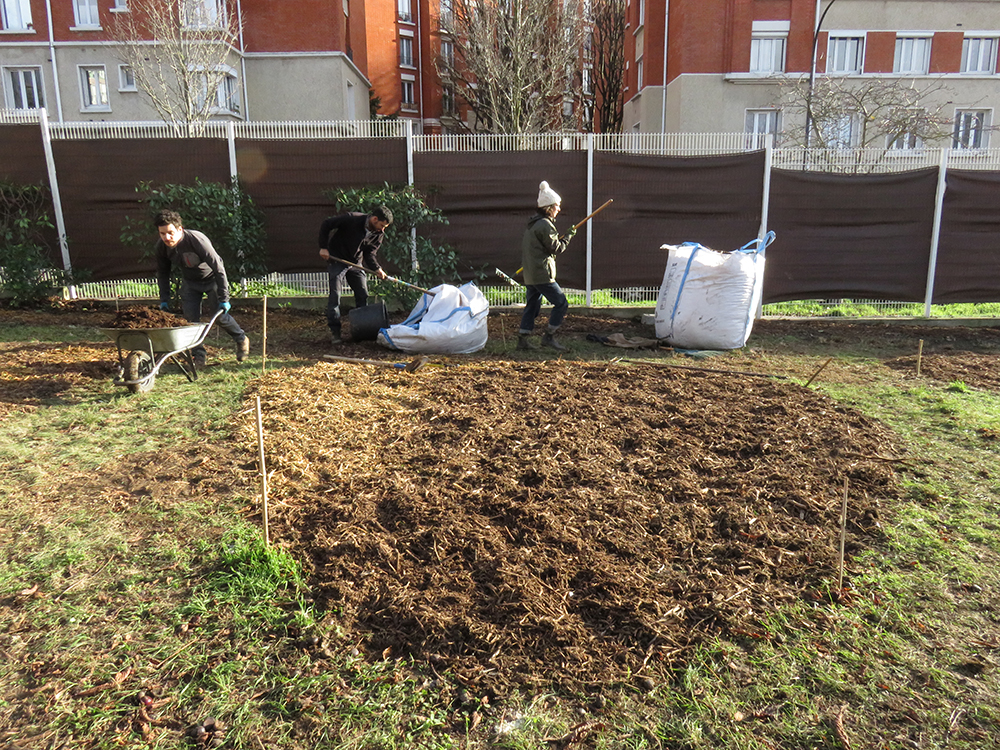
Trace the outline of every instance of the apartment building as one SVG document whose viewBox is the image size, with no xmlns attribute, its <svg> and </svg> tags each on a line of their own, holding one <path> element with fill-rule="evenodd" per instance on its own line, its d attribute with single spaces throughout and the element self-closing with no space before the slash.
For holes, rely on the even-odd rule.
<svg viewBox="0 0 1000 750">
<path fill-rule="evenodd" d="M 1000 38 L 1000 0 L 631 0 L 627 2 L 625 130 L 636 132 L 713 132 L 782 133 L 789 124 L 779 105 L 782 85 L 814 77 L 837 76 L 858 82 L 873 78 L 896 78 L 920 87 L 939 87 L 930 100 L 954 118 L 951 145 L 957 148 L 986 148 L 990 144 L 1000 100 L 997 45 Z M 913 147 L 904 140 L 894 147 Z"/>
<path fill-rule="evenodd" d="M 365 119 L 369 118 L 369 72 L 365 1 L 338 0 L 181 0 L 179 17 L 206 30 L 227 14 L 235 14 L 240 30 L 227 60 L 213 72 L 223 77 L 212 109 L 214 118 L 268 120 L 322 120 Z M 113 31 L 117 15 L 138 12 L 147 0 L 0 0 L 0 73 L 3 83 L 1 106 L 9 110 L 46 108 L 52 121 L 124 121 L 160 119 L 137 88 L 131 69 L 121 60 Z"/>
</svg>

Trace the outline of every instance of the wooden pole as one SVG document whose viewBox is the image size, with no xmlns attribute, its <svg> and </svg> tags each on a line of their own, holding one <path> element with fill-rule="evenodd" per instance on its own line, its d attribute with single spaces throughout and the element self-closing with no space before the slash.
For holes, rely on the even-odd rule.
<svg viewBox="0 0 1000 750">
<path fill-rule="evenodd" d="M 843 590 L 844 562 L 845 553 L 846 535 L 847 507 L 848 501 L 848 479 L 845 475 L 844 481 L 843 496 L 842 502 L 839 553 L 839 558 L 838 565 L 839 569 L 838 582 L 838 596 Z"/>
<path fill-rule="evenodd" d="M 826 360 L 813 374 L 807 381 L 805 385 L 807 388 L 813 381 L 828 364 L 832 361 L 832 357 Z"/>
<path fill-rule="evenodd" d="M 916 371 L 916 375 L 919 379 L 921 370 L 922 353 L 924 341 L 919 339 Z"/>
<path fill-rule="evenodd" d="M 270 546 L 268 496 L 267 475 L 265 461 L 260 397 L 256 395 L 256 420 L 258 444 L 262 499 L 262 512 L 265 543 Z"/>
<path fill-rule="evenodd" d="M 267 323 L 267 297 L 265 293 L 263 297 L 263 311 L 262 334 L 262 353 L 261 358 L 262 374 L 265 370 L 266 360 Z"/>
</svg>

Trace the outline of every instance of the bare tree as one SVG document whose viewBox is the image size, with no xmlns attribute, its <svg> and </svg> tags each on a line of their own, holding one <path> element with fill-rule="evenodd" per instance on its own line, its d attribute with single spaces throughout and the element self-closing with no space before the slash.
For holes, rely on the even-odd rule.
<svg viewBox="0 0 1000 750">
<path fill-rule="evenodd" d="M 587 110 L 587 124 L 592 132 L 615 133 L 621 132 L 623 120 L 625 15 L 626 7 L 625 0 L 593 0 L 590 36 L 585 42 L 585 66 L 589 60 L 592 65 L 590 90 L 584 85 L 585 106 Z"/>
<path fill-rule="evenodd" d="M 452 44 L 453 55 L 440 57 L 438 68 L 443 84 L 452 86 L 457 97 L 466 102 L 475 119 L 473 130 L 494 133 L 522 133 L 559 131 L 564 129 L 563 108 L 567 102 L 574 106 L 579 101 L 580 79 L 578 74 L 583 38 L 580 0 L 451 0 L 450 9 L 442 8 L 441 31 Z"/>
<path fill-rule="evenodd" d="M 939 82 L 919 88 L 915 82 L 900 79 L 876 78 L 859 81 L 844 77 L 825 76 L 815 80 L 811 89 L 805 82 L 784 86 L 777 104 L 785 118 L 784 140 L 795 145 L 824 149 L 838 148 L 875 149 L 913 148 L 919 145 L 938 142 L 950 134 L 951 120 L 946 110 L 951 106 L 945 85 Z M 807 124 L 811 125 L 811 133 L 806 133 Z"/>
<path fill-rule="evenodd" d="M 239 20 L 223 0 L 131 0 L 128 12 L 115 14 L 110 31 L 120 59 L 130 70 L 137 88 L 143 92 L 161 119 L 174 124 L 190 134 L 202 131 L 204 122 L 219 108 L 219 93 L 226 77 L 227 61 L 236 48 L 240 31 Z M 227 98 L 236 92 L 222 89 Z"/>
</svg>

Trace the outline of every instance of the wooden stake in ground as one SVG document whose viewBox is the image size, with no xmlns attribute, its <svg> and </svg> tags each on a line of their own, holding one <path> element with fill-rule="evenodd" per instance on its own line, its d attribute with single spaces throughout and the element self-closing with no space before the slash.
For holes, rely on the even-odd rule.
<svg viewBox="0 0 1000 750">
<path fill-rule="evenodd" d="M 267 323 L 267 297 L 265 294 L 262 301 L 263 305 L 262 338 L 261 343 L 262 349 L 261 360 L 262 374 L 265 370 L 266 360 Z"/>
<path fill-rule="evenodd" d="M 265 461 L 260 397 L 256 395 L 256 420 L 258 444 L 262 494 L 262 512 L 265 543 L 270 546 L 268 496 L 267 477 Z"/>
<path fill-rule="evenodd" d="M 807 381 L 805 385 L 807 388 L 813 381 L 828 364 L 832 361 L 832 357 L 826 360 L 813 374 Z"/>
<path fill-rule="evenodd" d="M 916 376 L 920 378 L 921 368 L 922 352 L 924 341 L 919 339 L 916 372 Z"/>
<path fill-rule="evenodd" d="M 838 596 L 843 590 L 844 563 L 845 551 L 847 510 L 848 496 L 848 478 L 844 477 L 844 483 L 840 525 L 840 538 L 838 568 L 839 572 L 838 579 Z"/>
</svg>

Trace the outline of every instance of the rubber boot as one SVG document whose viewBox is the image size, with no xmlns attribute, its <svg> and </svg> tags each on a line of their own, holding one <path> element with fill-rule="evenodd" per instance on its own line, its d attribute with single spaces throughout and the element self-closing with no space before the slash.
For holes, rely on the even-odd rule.
<svg viewBox="0 0 1000 750">
<path fill-rule="evenodd" d="M 565 346 L 555 339 L 555 332 L 548 332 L 543 335 L 541 342 L 542 346 L 553 349 L 560 352 L 569 350 Z"/>
<path fill-rule="evenodd" d="M 516 348 L 518 350 L 534 350 L 538 348 L 531 342 L 529 334 L 519 334 L 518 341 Z"/>
</svg>

